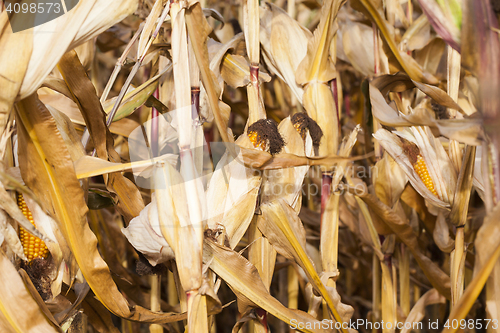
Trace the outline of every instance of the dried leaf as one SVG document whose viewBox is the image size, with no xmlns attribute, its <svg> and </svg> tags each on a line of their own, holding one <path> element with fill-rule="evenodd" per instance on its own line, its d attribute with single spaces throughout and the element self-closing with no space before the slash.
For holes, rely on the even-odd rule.
<svg viewBox="0 0 500 333">
<path fill-rule="evenodd" d="M 246 297 L 257 306 L 265 310 L 274 316 L 290 325 L 304 323 L 304 328 L 296 327 L 303 332 L 326 332 L 326 330 L 322 329 L 317 320 L 311 316 L 301 311 L 286 308 L 268 293 L 255 267 L 239 254 L 229 249 L 216 244 L 210 241 L 205 241 L 204 262 L 210 262 L 210 268 L 225 281 L 236 292 Z"/>
</svg>

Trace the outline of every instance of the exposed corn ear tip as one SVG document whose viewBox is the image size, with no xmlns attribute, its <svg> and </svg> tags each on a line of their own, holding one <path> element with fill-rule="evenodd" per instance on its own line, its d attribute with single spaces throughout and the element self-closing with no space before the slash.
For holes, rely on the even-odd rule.
<svg viewBox="0 0 500 333">
<path fill-rule="evenodd" d="M 423 158 L 423 162 L 426 162 L 425 158 L 416 144 L 396 134 L 384 129 L 380 129 L 373 135 L 381 145 L 394 159 L 404 171 L 415 190 L 434 206 L 442 208 L 447 208 L 450 206 L 449 202 L 443 200 L 433 192 L 432 188 L 427 187 L 425 182 L 426 178 L 428 165 L 423 165 L 421 160 L 419 167 L 419 156 Z M 427 181 L 427 185 L 431 185 L 429 181 L 434 181 L 431 175 Z M 421 170 L 419 175 L 416 167 Z M 419 176 L 424 175 L 424 180 Z"/>
<path fill-rule="evenodd" d="M 49 251 L 44 241 L 37 237 L 32 235 L 26 231 L 23 227 L 19 227 L 19 237 L 23 246 L 23 250 L 26 257 L 30 263 L 33 259 L 43 258 L 41 259 L 47 258 Z M 32 225 L 36 227 L 36 225 L 31 212 L 26 203 L 22 195 L 23 194 L 17 194 L 17 200 L 18 206 L 21 210 L 24 216 L 30 221 Z"/>
<path fill-rule="evenodd" d="M 260 119 L 248 127 L 247 134 L 254 147 L 254 148 L 269 152 L 272 155 L 278 154 L 284 148 L 285 142 L 278 130 L 276 123 L 272 120 L 268 119 Z"/>
<path fill-rule="evenodd" d="M 434 183 L 435 189 L 439 198 L 448 203 L 452 203 L 457 182 L 457 177 L 456 170 L 451 161 L 440 140 L 434 137 L 429 127 L 418 126 L 409 128 L 415 138 L 417 145 L 420 149 L 423 158 L 427 165 L 429 174 Z"/>
<path fill-rule="evenodd" d="M 306 140 L 307 134 L 309 134 L 312 140 L 312 142 L 315 147 L 319 147 L 321 140 L 323 136 L 323 132 L 319 125 L 310 117 L 304 112 L 300 112 L 295 114 L 291 117 L 291 121 L 294 127 L 301 136 L 303 140 Z"/>
</svg>

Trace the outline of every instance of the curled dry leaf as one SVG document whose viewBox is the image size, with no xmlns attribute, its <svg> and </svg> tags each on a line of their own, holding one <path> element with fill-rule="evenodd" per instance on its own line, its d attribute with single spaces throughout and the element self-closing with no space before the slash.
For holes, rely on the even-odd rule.
<svg viewBox="0 0 500 333">
<path fill-rule="evenodd" d="M 264 60 L 269 67 L 272 73 L 280 77 L 290 88 L 299 101 L 302 102 L 303 98 L 303 87 L 295 81 L 295 74 L 299 65 L 307 53 L 307 45 L 308 41 L 312 36 L 311 32 L 302 26 L 295 20 L 290 17 L 285 11 L 271 3 L 266 3 L 265 7 L 261 8 L 261 17 L 260 22 L 261 26 L 260 33 L 260 39 L 263 52 Z"/>
<path fill-rule="evenodd" d="M 265 310 L 274 316 L 289 324 L 293 324 L 295 321 L 304 323 L 304 328 L 299 329 L 304 332 L 327 332 L 327 330 L 321 328 L 318 321 L 313 317 L 301 311 L 289 309 L 285 307 L 268 293 L 255 267 L 242 256 L 232 250 L 225 248 L 210 241 L 205 241 L 204 262 L 210 262 L 210 268 L 219 276 L 231 287 L 233 291 L 244 297 L 257 306 Z"/>
<path fill-rule="evenodd" d="M 127 228 L 122 229 L 122 232 L 127 238 L 133 247 L 144 255 L 152 266 L 174 259 L 174 254 L 171 248 L 165 239 L 160 235 L 162 235 L 159 223 L 156 201 L 156 197 L 153 197 L 152 202 L 149 204 L 141 211 L 140 215 L 131 220 Z"/>
<path fill-rule="evenodd" d="M 480 145 L 483 136 L 479 120 L 470 118 L 468 119 L 448 119 L 444 120 L 435 118 L 428 109 L 418 108 L 414 109 L 412 113 L 408 115 L 403 114 L 392 109 L 386 102 L 380 91 L 373 86 L 370 86 L 370 99 L 372 106 L 373 115 L 383 125 L 395 127 L 422 126 L 428 126 L 436 130 L 441 134 L 451 139 L 471 145 Z"/>
</svg>

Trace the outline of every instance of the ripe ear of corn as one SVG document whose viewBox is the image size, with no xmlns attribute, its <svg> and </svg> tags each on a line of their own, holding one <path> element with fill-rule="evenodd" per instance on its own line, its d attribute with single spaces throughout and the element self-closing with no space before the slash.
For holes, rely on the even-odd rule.
<svg viewBox="0 0 500 333">
<path fill-rule="evenodd" d="M 259 148 L 265 151 L 266 147 L 266 141 L 261 138 L 260 137 L 256 131 L 249 131 L 248 134 L 248 136 L 255 148 L 259 149 Z"/>
<path fill-rule="evenodd" d="M 46 258 L 49 252 L 47 247 L 45 243 L 39 238 L 29 233 L 22 227 L 19 227 L 19 236 L 23 247 L 24 253 L 30 263 L 33 259 L 42 258 Z M 36 227 L 35 223 L 33 219 L 32 214 L 27 206 L 22 194 L 18 194 L 17 197 L 18 206 L 22 211 L 25 217 Z"/>
<path fill-rule="evenodd" d="M 413 166 L 418 175 L 425 185 L 433 194 L 437 196 L 437 193 L 434 187 L 434 184 L 430 176 L 428 171 L 427 166 L 422 156 L 422 155 L 419 154 L 416 162 Z"/>
</svg>

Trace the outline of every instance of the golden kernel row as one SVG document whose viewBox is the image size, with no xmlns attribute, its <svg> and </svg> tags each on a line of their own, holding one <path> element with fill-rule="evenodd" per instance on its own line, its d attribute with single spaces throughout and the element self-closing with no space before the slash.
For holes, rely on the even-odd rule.
<svg viewBox="0 0 500 333">
<path fill-rule="evenodd" d="M 21 226 L 19 229 L 19 236 L 22 244 L 24 253 L 28 259 L 28 261 L 38 258 L 46 258 L 49 252 L 47 247 L 45 243 L 39 238 L 34 236 L 29 233 Z M 22 211 L 25 217 L 30 221 L 32 225 L 36 227 L 31 212 L 27 206 L 22 195 L 18 194 L 17 198 L 18 202 L 18 206 Z"/>
<path fill-rule="evenodd" d="M 432 180 L 430 176 L 425 162 L 422 156 L 420 154 L 417 159 L 417 161 L 414 165 L 414 168 L 418 175 L 425 185 L 433 194 L 437 196 L 437 192 L 436 191 Z"/>
</svg>

